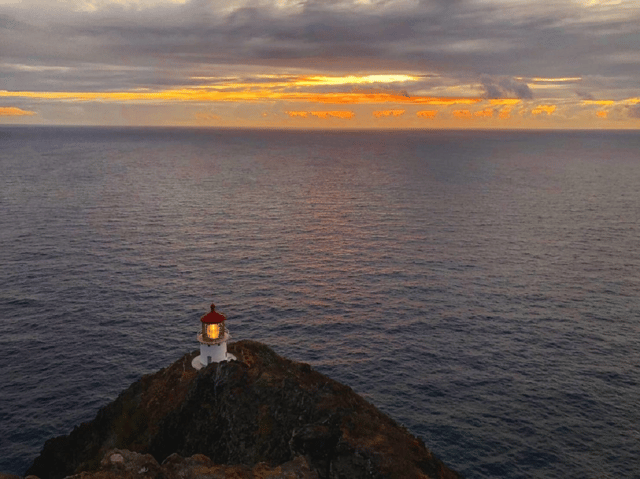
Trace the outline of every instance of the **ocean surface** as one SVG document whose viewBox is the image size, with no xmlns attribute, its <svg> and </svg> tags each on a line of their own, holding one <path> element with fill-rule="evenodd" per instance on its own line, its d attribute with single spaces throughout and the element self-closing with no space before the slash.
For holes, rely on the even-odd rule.
<svg viewBox="0 0 640 479">
<path fill-rule="evenodd" d="M 291 359 L 307 362 L 323 373 L 350 386 L 425 441 L 438 457 L 469 478 L 639 478 L 640 470 L 640 132 L 472 132 L 466 131 L 304 132 L 229 130 L 0 127 L 0 471 L 23 474 L 49 437 L 69 433 L 74 426 L 88 420 L 137 378 L 166 366 L 197 347 L 199 320 L 213 300 L 226 315 L 233 338 L 259 340 Z"/>
</svg>

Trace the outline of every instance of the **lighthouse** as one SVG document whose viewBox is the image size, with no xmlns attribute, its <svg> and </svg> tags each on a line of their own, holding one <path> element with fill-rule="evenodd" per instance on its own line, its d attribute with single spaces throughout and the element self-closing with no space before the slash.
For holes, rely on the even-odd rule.
<svg viewBox="0 0 640 479">
<path fill-rule="evenodd" d="M 226 318 L 224 314 L 215 311 L 215 304 L 211 304 L 211 311 L 200 318 L 201 324 L 201 331 L 197 336 L 200 346 L 200 355 L 194 358 L 191 365 L 198 370 L 212 363 L 217 363 L 235 359 L 235 357 L 227 352 L 227 342 L 231 336 L 225 324 Z"/>
</svg>

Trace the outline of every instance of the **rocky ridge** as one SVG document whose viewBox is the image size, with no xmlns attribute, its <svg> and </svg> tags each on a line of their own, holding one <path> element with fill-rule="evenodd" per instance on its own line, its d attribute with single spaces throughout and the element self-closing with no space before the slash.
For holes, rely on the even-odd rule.
<svg viewBox="0 0 640 479">
<path fill-rule="evenodd" d="M 264 478 L 336 479 L 383 478 L 395 479 L 432 478 L 452 479 L 460 477 L 432 454 L 423 443 L 349 388 L 315 371 L 307 364 L 295 362 L 279 356 L 267 346 L 253 341 L 242 341 L 229 344 L 229 351 L 239 360 L 210 365 L 197 372 L 190 365 L 197 352 L 187 354 L 170 366 L 136 381 L 113 402 L 100 410 L 94 420 L 76 427 L 70 434 L 48 440 L 39 456 L 26 473 L 44 479 L 57 479 L 69 476 L 86 479 L 135 478 L 141 477 L 163 479 L 200 477 L 253 479 Z"/>
</svg>

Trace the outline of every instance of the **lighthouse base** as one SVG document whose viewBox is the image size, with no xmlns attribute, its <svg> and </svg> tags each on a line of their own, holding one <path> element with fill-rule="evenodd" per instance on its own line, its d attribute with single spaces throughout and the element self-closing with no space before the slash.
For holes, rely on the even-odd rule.
<svg viewBox="0 0 640 479">
<path fill-rule="evenodd" d="M 207 363 L 208 358 L 206 355 L 203 360 L 202 354 L 195 357 L 192 361 L 192 367 L 197 370 L 199 370 L 211 363 L 215 362 L 217 363 L 227 361 L 236 360 L 237 358 L 233 355 L 229 353 L 225 353 L 225 357 L 215 361 L 211 360 L 211 362 Z"/>
<path fill-rule="evenodd" d="M 216 340 L 204 339 L 202 333 L 198 334 L 197 338 L 200 344 L 200 355 L 193 359 L 192 366 L 197 370 L 198 370 L 212 363 L 218 363 L 226 361 L 234 360 L 237 358 L 227 352 L 227 342 L 230 338 L 229 330 L 224 330 L 224 335 Z"/>
</svg>

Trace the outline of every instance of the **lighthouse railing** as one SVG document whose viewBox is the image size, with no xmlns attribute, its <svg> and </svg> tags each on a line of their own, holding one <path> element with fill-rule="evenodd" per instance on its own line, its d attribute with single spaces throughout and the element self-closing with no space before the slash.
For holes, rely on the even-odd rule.
<svg viewBox="0 0 640 479">
<path fill-rule="evenodd" d="M 201 343 L 203 343 L 211 345 L 219 344 L 228 340 L 230 337 L 229 331 L 225 329 L 224 334 L 219 337 L 215 339 L 205 338 L 202 333 L 198 333 L 197 336 L 197 340 Z"/>
</svg>

